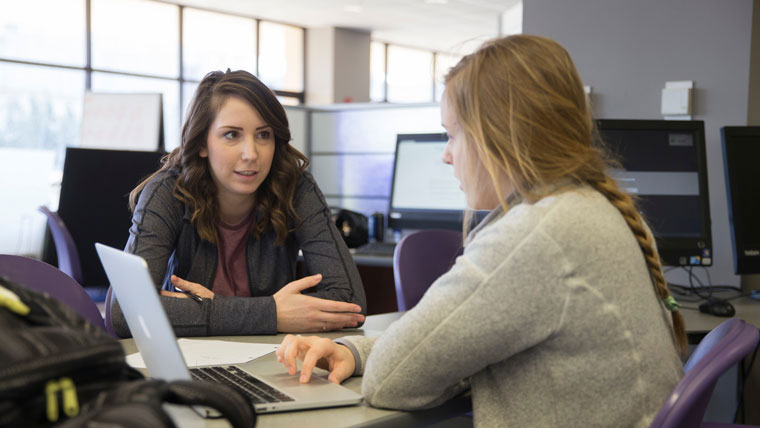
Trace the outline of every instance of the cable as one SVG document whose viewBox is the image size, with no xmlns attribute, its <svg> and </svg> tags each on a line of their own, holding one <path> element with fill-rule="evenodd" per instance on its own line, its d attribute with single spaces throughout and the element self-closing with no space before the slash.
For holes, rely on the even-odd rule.
<svg viewBox="0 0 760 428">
<path fill-rule="evenodd" d="M 745 419 L 744 404 L 744 386 L 751 373 L 755 358 L 759 347 L 760 349 L 760 343 L 755 348 L 753 352 L 748 366 L 745 373 L 745 371 L 742 360 L 739 363 L 739 367 L 741 371 L 741 383 L 738 387 L 739 397 L 739 401 L 733 419 L 733 423 L 737 423 L 737 420 L 740 409 L 742 413 L 742 421 L 746 420 Z"/>
</svg>

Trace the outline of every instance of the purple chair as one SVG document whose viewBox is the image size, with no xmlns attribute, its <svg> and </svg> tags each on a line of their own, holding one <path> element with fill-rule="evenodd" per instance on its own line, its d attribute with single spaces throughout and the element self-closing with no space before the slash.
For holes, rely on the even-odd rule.
<svg viewBox="0 0 760 428">
<path fill-rule="evenodd" d="M 49 210 L 46 206 L 41 206 L 37 209 L 48 217 L 48 224 L 52 234 L 57 256 L 59 269 L 74 279 L 81 285 L 83 281 L 83 278 L 78 251 L 72 236 L 58 214 Z"/>
<path fill-rule="evenodd" d="M 754 350 L 760 339 L 760 333 L 757 328 L 739 319 L 734 318 L 724 322 L 705 336 L 685 365 L 685 374 L 661 408 L 651 424 L 651 428 L 681 428 L 705 426 L 716 428 L 736 425 L 711 423 L 701 424 L 705 411 L 718 378 L 727 370 Z"/>
<path fill-rule="evenodd" d="M 104 306 L 105 304 L 104 311 L 104 323 L 106 331 L 114 337 L 118 337 L 113 328 L 111 321 L 111 303 L 113 295 L 112 287 L 109 286 L 106 296 Z"/>
<path fill-rule="evenodd" d="M 461 254 L 463 249 L 462 233 L 457 231 L 432 229 L 414 232 L 407 235 L 396 245 L 393 261 L 394 274 L 398 311 L 409 310 L 417 304 L 432 283 L 451 268 L 457 256 Z"/>
<path fill-rule="evenodd" d="M 95 303 L 78 283 L 71 277 L 60 270 L 44 262 L 34 259 L 21 256 L 0 254 L 0 275 L 12 281 L 23 285 L 33 290 L 45 293 L 67 305 L 93 324 L 105 330 L 103 319 Z"/>
</svg>

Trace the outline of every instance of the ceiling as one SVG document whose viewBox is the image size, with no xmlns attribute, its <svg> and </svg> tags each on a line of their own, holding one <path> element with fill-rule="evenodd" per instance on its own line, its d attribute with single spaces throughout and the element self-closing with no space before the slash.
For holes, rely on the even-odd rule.
<svg viewBox="0 0 760 428">
<path fill-rule="evenodd" d="M 287 23 L 310 28 L 339 27 L 370 31 L 374 40 L 456 54 L 470 53 L 484 40 L 499 35 L 502 13 L 521 3 L 521 0 L 278 0 L 167 0 L 172 3 Z"/>
</svg>

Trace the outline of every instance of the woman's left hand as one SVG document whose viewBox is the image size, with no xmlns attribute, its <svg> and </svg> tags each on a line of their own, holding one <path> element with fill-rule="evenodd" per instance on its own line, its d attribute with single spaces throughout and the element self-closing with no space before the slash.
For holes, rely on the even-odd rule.
<svg viewBox="0 0 760 428">
<path fill-rule="evenodd" d="M 172 274 L 171 279 L 172 284 L 178 289 L 185 292 L 172 292 L 164 290 L 161 290 L 161 295 L 166 296 L 182 298 L 189 298 L 188 294 L 192 294 L 207 299 L 213 299 L 215 294 L 212 291 L 200 284 L 187 281 Z"/>
</svg>

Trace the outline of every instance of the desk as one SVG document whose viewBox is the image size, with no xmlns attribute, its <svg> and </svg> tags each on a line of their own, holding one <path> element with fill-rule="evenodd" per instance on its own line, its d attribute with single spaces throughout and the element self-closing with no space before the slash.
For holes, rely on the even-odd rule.
<svg viewBox="0 0 760 428">
<path fill-rule="evenodd" d="M 370 407 L 365 403 L 355 406 L 267 414 L 259 415 L 257 427 L 306 427 L 315 426 L 336 427 L 363 426 L 367 427 L 424 425 L 457 416 L 469 410 L 471 403 L 469 397 L 458 397 L 437 408 L 412 412 L 378 409 Z M 375 336 L 380 334 L 394 321 L 400 317 L 401 313 L 390 313 L 386 314 L 368 316 L 362 329 L 356 329 L 325 333 L 318 335 L 334 339 L 345 335 L 362 335 Z M 226 427 L 230 425 L 224 420 L 204 420 L 193 411 L 183 407 L 173 406 L 170 410 L 176 424 L 182 427 Z M 211 340 L 228 340 L 240 342 L 271 343 L 280 343 L 285 335 L 212 337 L 204 338 Z M 345 381 L 343 385 L 356 392 L 361 392 L 361 377 L 354 377 Z M 133 339 L 124 339 L 120 341 L 126 354 L 135 353 L 137 349 Z M 263 366 L 279 365 L 273 353 L 255 360 Z M 314 372 L 327 373 L 318 369 Z"/>
<path fill-rule="evenodd" d="M 710 331 L 729 318 L 725 318 L 707 314 L 701 312 L 697 309 L 690 309 L 682 308 L 681 313 L 683 315 L 690 344 L 696 344 Z M 748 297 L 741 297 L 730 301 L 736 310 L 735 318 L 741 319 L 759 328 L 760 328 L 760 300 L 755 300 Z M 700 303 L 682 302 L 683 306 L 693 307 L 697 308 Z"/>
</svg>

